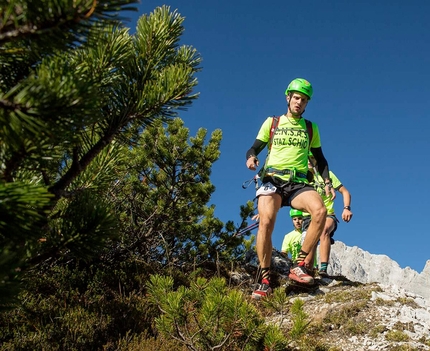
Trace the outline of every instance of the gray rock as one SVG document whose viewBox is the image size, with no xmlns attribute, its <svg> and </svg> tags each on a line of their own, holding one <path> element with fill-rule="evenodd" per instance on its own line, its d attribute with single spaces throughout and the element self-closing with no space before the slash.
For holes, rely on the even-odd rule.
<svg viewBox="0 0 430 351">
<path fill-rule="evenodd" d="M 272 252 L 271 269 L 276 272 L 282 277 L 287 279 L 289 272 L 292 265 L 292 261 L 281 254 L 282 253 L 274 248 Z M 245 258 L 245 264 L 246 266 L 256 270 L 259 268 L 259 261 L 256 253 L 254 249 L 247 251 Z"/>
<path fill-rule="evenodd" d="M 332 247 L 328 272 L 331 275 L 341 275 L 352 281 L 363 283 L 379 283 L 390 286 L 394 289 L 398 288 L 402 290 L 416 294 L 424 298 L 428 306 L 430 306 L 430 260 L 427 261 L 425 267 L 421 273 L 419 273 L 409 267 L 402 269 L 396 262 L 385 255 L 372 254 L 357 247 L 358 246 L 350 247 L 337 240 Z"/>
</svg>

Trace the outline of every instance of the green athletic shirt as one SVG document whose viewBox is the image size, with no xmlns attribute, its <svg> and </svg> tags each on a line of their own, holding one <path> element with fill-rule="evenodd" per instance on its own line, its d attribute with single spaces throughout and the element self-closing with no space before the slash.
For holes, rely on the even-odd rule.
<svg viewBox="0 0 430 351">
<path fill-rule="evenodd" d="M 282 242 L 281 252 L 285 252 L 287 254 L 291 253 L 291 257 L 293 261 L 295 261 L 301 249 L 301 239 L 302 233 L 295 229 L 284 236 L 283 243 Z"/>
<path fill-rule="evenodd" d="M 325 193 L 325 189 L 324 186 L 325 186 L 323 178 L 318 174 L 315 178 L 314 176 L 314 181 L 311 183 L 320 195 L 322 198 L 325 206 L 327 210 L 327 215 L 335 215 L 334 204 L 334 200 L 331 199 L 331 197 L 327 197 Z M 338 191 L 341 186 L 342 188 L 342 184 L 336 176 L 332 171 L 329 171 L 329 175 L 332 182 L 333 188 Z M 303 216 L 309 216 L 310 214 L 306 212 L 303 212 Z"/>
<path fill-rule="evenodd" d="M 304 117 L 298 120 L 281 115 L 277 129 L 273 138 L 272 147 L 266 163 L 266 168 L 274 168 L 280 170 L 294 170 L 306 174 L 308 169 L 309 138 Z M 259 131 L 256 139 L 268 143 L 270 138 L 270 133 L 273 117 L 268 117 L 261 127 Z M 312 122 L 313 136 L 310 147 L 317 148 L 321 147 L 320 136 L 318 126 Z M 283 180 L 289 180 L 290 175 L 276 175 Z M 300 177 L 299 181 L 308 183 L 306 179 Z"/>
</svg>

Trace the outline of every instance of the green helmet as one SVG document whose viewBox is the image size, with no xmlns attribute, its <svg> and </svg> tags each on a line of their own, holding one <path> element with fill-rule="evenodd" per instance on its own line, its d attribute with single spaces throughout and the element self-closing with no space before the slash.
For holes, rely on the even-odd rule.
<svg viewBox="0 0 430 351">
<path fill-rule="evenodd" d="M 298 92 L 302 93 L 307 96 L 310 100 L 312 97 L 313 93 L 313 89 L 311 83 L 310 83 L 306 80 L 302 78 L 296 78 L 289 84 L 285 92 L 285 95 L 287 95 L 291 92 Z"/>
<path fill-rule="evenodd" d="M 290 217 L 300 217 L 298 216 L 302 217 L 303 215 L 302 211 L 294 209 L 295 208 L 291 208 L 290 211 Z"/>
</svg>

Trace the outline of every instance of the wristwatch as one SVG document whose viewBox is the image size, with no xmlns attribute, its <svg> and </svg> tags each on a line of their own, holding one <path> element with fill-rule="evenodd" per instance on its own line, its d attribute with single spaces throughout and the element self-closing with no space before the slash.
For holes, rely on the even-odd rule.
<svg viewBox="0 0 430 351">
<path fill-rule="evenodd" d="M 345 206 L 344 209 L 351 211 L 351 207 L 349 206 Z"/>
</svg>

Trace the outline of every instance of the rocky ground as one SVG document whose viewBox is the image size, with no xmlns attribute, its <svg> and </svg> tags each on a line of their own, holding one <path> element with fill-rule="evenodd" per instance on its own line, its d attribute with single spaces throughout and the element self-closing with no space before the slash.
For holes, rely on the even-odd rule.
<svg viewBox="0 0 430 351">
<path fill-rule="evenodd" d="M 314 344 L 314 350 L 346 351 L 375 350 L 394 350 L 398 351 L 415 350 L 430 350 L 430 305 L 428 299 L 399 287 L 388 284 L 378 283 L 363 283 L 354 281 L 340 275 L 323 278 L 317 277 L 315 286 L 311 289 L 289 284 L 287 277 L 290 262 L 282 257 L 275 251 L 272 263 L 277 279 L 278 289 L 283 289 L 288 297 L 288 305 L 292 304 L 294 300 L 300 298 L 305 302 L 303 308 L 307 315 L 308 324 L 305 331 L 308 344 Z M 267 314 L 267 322 L 279 325 L 287 331 L 291 328 L 292 322 L 286 310 L 284 313 Z M 248 277 L 233 277 L 236 279 L 252 281 L 256 265 L 255 255 L 249 254 L 247 262 Z M 303 350 L 303 342 L 292 343 L 292 349 Z"/>
<path fill-rule="evenodd" d="M 350 247 L 337 240 L 332 247 L 330 258 L 329 273 L 336 275 L 342 275 L 353 281 L 364 283 L 371 283 L 376 282 L 395 287 L 400 287 L 423 297 L 427 300 L 427 303 L 430 307 L 430 259 L 423 263 L 423 268 L 422 272 L 418 272 L 408 267 L 402 268 L 393 260 L 386 255 L 372 254 L 357 247 L 358 246 Z"/>
<path fill-rule="evenodd" d="M 319 286 L 314 292 L 301 292 L 297 291 L 290 293 L 292 299 L 299 298 L 305 300 L 304 309 L 309 317 L 311 335 L 313 329 L 323 330 L 323 333 L 318 333 L 318 340 L 338 350 L 352 351 L 365 350 L 430 350 L 430 310 L 425 304 L 421 297 L 403 292 L 390 290 L 389 287 L 376 284 L 357 284 L 346 280 L 338 280 L 334 276 L 333 279 L 325 279 L 324 285 Z M 276 319 L 276 315 L 270 318 Z"/>
</svg>

